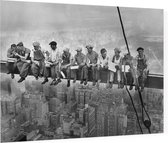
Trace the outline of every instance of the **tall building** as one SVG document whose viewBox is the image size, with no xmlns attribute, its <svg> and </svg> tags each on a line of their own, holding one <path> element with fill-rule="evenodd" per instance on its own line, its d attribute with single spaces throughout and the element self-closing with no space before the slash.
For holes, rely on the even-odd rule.
<svg viewBox="0 0 168 143">
<path fill-rule="evenodd" d="M 115 111 L 116 107 L 117 106 L 112 106 L 110 110 L 109 114 L 108 118 L 109 116 L 108 123 L 108 127 L 109 131 L 108 129 L 108 135 L 111 136 L 117 135 L 117 120 L 116 109 Z"/>
<path fill-rule="evenodd" d="M 60 110 L 60 107 L 61 103 L 60 99 L 53 97 L 55 98 L 50 98 L 49 103 L 49 112 L 56 112 Z"/>
<path fill-rule="evenodd" d="M 104 136 L 104 119 L 105 115 L 102 105 L 100 104 L 97 110 L 97 114 L 96 115 L 97 119 L 96 132 L 97 136 Z"/>
<path fill-rule="evenodd" d="M 54 129 L 54 130 L 58 128 L 59 126 L 60 128 L 60 113 L 58 112 L 54 113 L 56 112 L 49 112 L 50 120 L 50 127 Z"/>
<path fill-rule="evenodd" d="M 90 106 L 88 106 L 85 110 L 85 117 L 86 119 L 85 120 L 88 127 L 88 136 L 92 137 L 96 136 L 96 127 L 95 112 L 95 108 Z"/>
<path fill-rule="evenodd" d="M 127 116 L 127 125 L 126 134 L 129 135 L 134 134 L 136 130 L 137 123 L 137 119 L 135 113 L 136 112 L 132 112 L 128 111 Z"/>
<path fill-rule="evenodd" d="M 70 128 L 71 130 L 71 126 L 74 122 L 75 121 L 74 118 L 73 118 L 70 116 L 66 117 L 64 117 L 63 122 L 63 133 L 69 135 L 70 135 L 70 130 L 71 132 Z"/>
<path fill-rule="evenodd" d="M 78 108 L 79 122 L 82 122 L 80 123 L 85 124 L 85 108 Z"/>
</svg>

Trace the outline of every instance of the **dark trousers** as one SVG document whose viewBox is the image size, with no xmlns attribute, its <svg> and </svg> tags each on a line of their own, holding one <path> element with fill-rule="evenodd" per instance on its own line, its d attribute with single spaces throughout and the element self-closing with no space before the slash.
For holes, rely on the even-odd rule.
<svg viewBox="0 0 168 143">
<path fill-rule="evenodd" d="M 97 66 L 98 72 L 98 80 L 101 80 L 102 76 L 101 78 L 102 71 L 106 71 L 107 73 L 107 82 L 110 80 L 111 72 L 108 71 L 108 69 L 100 66 L 98 68 Z"/>
<path fill-rule="evenodd" d="M 66 65 L 62 65 L 61 68 L 61 72 L 62 70 L 65 74 L 66 73 L 67 78 L 69 81 L 71 77 L 71 73 L 70 66 L 67 67 Z"/>
<path fill-rule="evenodd" d="M 17 63 L 17 67 L 20 73 L 20 77 L 25 78 L 27 77 L 25 76 L 27 76 L 29 72 L 29 68 L 31 67 L 31 64 L 26 62 L 20 61 L 18 62 Z"/>
<path fill-rule="evenodd" d="M 73 78 L 76 79 L 77 79 L 77 72 L 79 72 L 81 76 L 80 77 L 81 80 L 88 80 L 88 68 L 85 64 L 84 66 L 80 66 L 79 69 L 75 70 L 71 70 Z"/>
<path fill-rule="evenodd" d="M 15 70 L 17 67 L 17 66 L 16 62 L 12 63 L 14 62 L 7 62 L 6 65 L 7 68 L 9 73 L 13 74 Z"/>
<path fill-rule="evenodd" d="M 34 63 L 32 63 L 31 68 L 32 74 L 36 77 L 37 77 L 41 74 L 42 76 L 44 74 L 44 70 L 45 66 L 43 61 L 39 61 L 39 65 L 38 65 Z"/>
<path fill-rule="evenodd" d="M 50 67 L 45 67 L 44 70 L 44 77 L 46 78 L 50 77 L 49 76 L 50 71 L 48 70 L 51 70 L 51 78 L 55 80 L 56 78 L 60 78 L 60 74 L 59 65 L 53 65 Z"/>
<path fill-rule="evenodd" d="M 99 77 L 99 68 L 96 66 L 92 66 L 88 68 L 91 70 L 92 78 L 93 81 L 98 81 Z"/>
<path fill-rule="evenodd" d="M 145 84 L 147 79 L 148 71 L 140 69 L 137 70 L 138 78 L 138 82 L 140 87 L 144 88 Z"/>
</svg>

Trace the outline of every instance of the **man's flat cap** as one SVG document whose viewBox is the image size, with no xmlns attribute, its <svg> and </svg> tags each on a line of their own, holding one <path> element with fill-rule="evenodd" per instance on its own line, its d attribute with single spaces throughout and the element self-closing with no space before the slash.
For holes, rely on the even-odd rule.
<svg viewBox="0 0 168 143">
<path fill-rule="evenodd" d="M 53 41 L 52 41 L 48 44 L 51 45 L 57 45 L 57 42 Z"/>
<path fill-rule="evenodd" d="M 11 44 L 11 47 L 17 47 L 16 44 Z"/>
<path fill-rule="evenodd" d="M 62 51 L 69 52 L 69 48 L 66 48 Z"/>
<path fill-rule="evenodd" d="M 39 47 L 40 45 L 40 43 L 38 42 L 33 42 L 33 46 L 35 47 Z"/>
<path fill-rule="evenodd" d="M 78 51 L 79 51 L 79 52 L 83 50 L 81 49 L 83 48 L 79 47 L 75 50 Z"/>
<path fill-rule="evenodd" d="M 23 42 L 20 42 L 16 45 L 19 46 L 23 46 Z"/>
<path fill-rule="evenodd" d="M 93 46 L 89 44 L 90 45 L 86 45 L 86 48 L 89 49 L 93 49 Z"/>
<path fill-rule="evenodd" d="M 145 49 L 141 47 L 140 47 L 136 49 L 138 50 L 136 51 L 143 50 Z"/>
</svg>

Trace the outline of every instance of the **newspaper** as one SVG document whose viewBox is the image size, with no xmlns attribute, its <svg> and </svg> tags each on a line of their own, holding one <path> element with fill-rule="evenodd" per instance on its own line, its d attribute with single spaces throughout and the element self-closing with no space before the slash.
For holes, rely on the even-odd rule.
<svg viewBox="0 0 168 143">
<path fill-rule="evenodd" d="M 46 67 L 50 67 L 53 63 L 49 62 L 50 61 L 45 61 L 45 65 Z"/>
<path fill-rule="evenodd" d="M 66 78 L 64 73 L 62 71 L 60 72 L 63 78 Z"/>
<path fill-rule="evenodd" d="M 73 70 L 74 69 L 78 69 L 80 67 L 78 66 L 72 66 L 69 68 Z"/>
<path fill-rule="evenodd" d="M 112 62 L 108 63 L 108 69 L 111 71 L 115 72 L 116 70 L 115 65 L 116 67 L 116 64 Z"/>
<path fill-rule="evenodd" d="M 129 65 L 125 65 L 125 72 L 129 72 L 130 66 Z M 124 72 L 124 65 L 122 65 L 122 72 Z"/>
<path fill-rule="evenodd" d="M 8 58 L 7 61 L 13 63 L 17 61 L 17 59 L 15 58 Z"/>
</svg>

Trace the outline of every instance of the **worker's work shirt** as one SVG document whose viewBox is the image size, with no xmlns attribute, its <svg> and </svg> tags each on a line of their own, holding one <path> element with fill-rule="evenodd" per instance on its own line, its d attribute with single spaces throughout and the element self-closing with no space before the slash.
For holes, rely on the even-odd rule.
<svg viewBox="0 0 168 143">
<path fill-rule="evenodd" d="M 65 54 L 64 52 L 62 55 L 62 65 L 66 65 L 72 63 L 73 57 L 72 59 L 71 53 Z"/>
<path fill-rule="evenodd" d="M 10 48 L 9 48 L 7 52 L 7 57 L 10 58 L 15 58 L 15 55 L 12 53 L 16 51 L 15 50 Z"/>
<path fill-rule="evenodd" d="M 33 56 L 34 60 L 39 61 L 43 61 L 45 59 L 44 55 L 41 50 L 35 50 L 33 54 Z"/>
<path fill-rule="evenodd" d="M 82 53 L 80 54 L 76 54 L 74 58 L 75 62 L 75 64 L 76 62 L 78 66 L 79 65 L 83 63 L 84 65 L 86 62 L 86 56 Z"/>
<path fill-rule="evenodd" d="M 116 65 L 120 65 L 121 63 L 122 57 L 120 55 L 118 59 L 117 60 L 116 56 L 113 56 L 112 62 L 116 64 Z"/>
<path fill-rule="evenodd" d="M 142 59 L 139 55 L 136 57 L 137 65 L 137 70 L 144 71 L 142 70 L 147 69 L 148 64 L 147 66 L 147 60 L 145 55 L 143 55 Z"/>
<path fill-rule="evenodd" d="M 49 60 L 52 62 L 59 62 L 60 59 L 61 61 L 60 51 L 59 53 L 58 49 L 54 50 L 50 49 L 52 50 L 49 52 Z"/>
<path fill-rule="evenodd" d="M 103 66 L 101 67 L 108 66 L 109 58 L 107 55 L 104 59 L 101 55 L 100 55 L 98 59 L 98 65 L 99 65 Z"/>
<path fill-rule="evenodd" d="M 17 50 L 17 52 L 18 54 L 24 57 L 25 57 L 26 54 L 28 54 L 27 58 L 24 60 L 31 60 L 30 56 L 31 50 L 25 47 L 23 47 Z"/>
<path fill-rule="evenodd" d="M 88 65 L 89 64 L 97 64 L 98 58 L 98 54 L 94 51 L 90 52 L 92 53 L 87 53 L 86 55 Z"/>
</svg>

